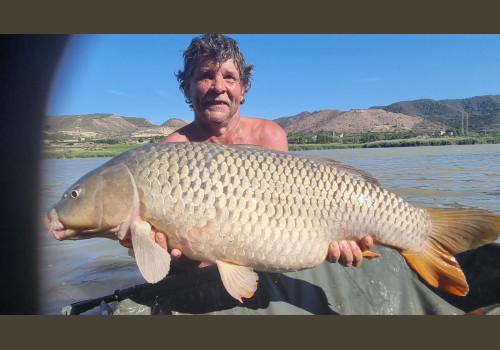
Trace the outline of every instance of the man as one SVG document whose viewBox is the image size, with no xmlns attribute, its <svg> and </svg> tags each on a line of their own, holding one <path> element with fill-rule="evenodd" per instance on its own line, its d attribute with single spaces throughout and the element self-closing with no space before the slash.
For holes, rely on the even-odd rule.
<svg viewBox="0 0 500 350">
<path fill-rule="evenodd" d="M 168 277 L 159 283 L 161 293 L 145 291 L 144 297 L 137 296 L 130 307 L 124 302 L 118 304 L 117 313 L 134 313 L 137 304 L 148 304 L 154 313 L 169 313 L 282 314 L 389 314 L 461 313 L 461 311 L 446 303 L 428 288 L 408 266 L 397 252 L 389 248 L 377 247 L 383 256 L 361 267 L 362 251 L 373 248 L 373 238 L 367 234 L 360 242 L 351 241 L 331 242 L 326 260 L 346 266 L 361 266 L 356 269 L 345 268 L 336 264 L 322 264 L 312 269 L 289 273 L 259 273 L 259 287 L 253 296 L 240 304 L 225 291 L 215 265 L 188 260 L 178 249 L 170 250 L 173 263 Z M 264 119 L 240 116 L 240 104 L 244 103 L 244 94 L 250 90 L 250 76 L 254 66 L 246 63 L 236 41 L 224 35 L 205 35 L 194 39 L 184 53 L 184 70 L 178 72 L 177 77 L 181 89 L 194 113 L 194 121 L 163 139 L 167 142 L 208 142 L 226 144 L 255 144 L 282 151 L 289 151 L 285 132 L 274 122 Z M 168 251 L 168 243 L 164 234 L 158 231 L 150 237 Z"/>
<path fill-rule="evenodd" d="M 163 141 L 170 142 L 208 142 L 224 144 L 255 144 L 282 151 L 288 151 L 288 143 L 286 135 L 282 128 L 272 121 L 265 119 L 246 117 L 240 115 L 240 104 L 244 104 L 244 95 L 250 88 L 250 77 L 254 66 L 247 64 L 236 41 L 224 35 L 206 35 L 194 39 L 184 53 L 185 62 L 184 71 L 179 71 L 177 77 L 180 84 L 180 88 L 194 112 L 194 122 L 167 136 Z M 360 266 L 362 259 L 362 250 L 369 250 L 373 244 L 372 236 L 365 236 L 359 245 L 354 241 L 333 242 L 330 246 L 329 253 L 329 261 L 334 262 L 338 261 L 347 266 Z M 154 239 L 162 246 L 166 247 L 165 235 L 158 233 Z M 173 249 L 172 256 L 176 258 L 181 256 L 181 252 Z"/>
</svg>

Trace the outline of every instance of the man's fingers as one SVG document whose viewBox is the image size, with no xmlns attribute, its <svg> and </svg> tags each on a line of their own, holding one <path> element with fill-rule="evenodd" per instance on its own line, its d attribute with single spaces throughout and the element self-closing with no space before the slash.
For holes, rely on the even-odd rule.
<svg viewBox="0 0 500 350">
<path fill-rule="evenodd" d="M 329 248 L 327 256 L 327 261 L 331 262 L 329 263 L 334 263 L 338 262 L 339 259 L 341 254 L 339 244 L 338 242 L 332 242 L 329 246 Z"/>
<path fill-rule="evenodd" d="M 363 258 L 363 251 L 370 250 L 374 244 L 372 236 L 366 234 L 358 243 L 354 240 L 343 240 L 339 242 L 332 242 L 329 246 L 328 250 L 328 254 L 326 260 L 332 263 L 338 262 L 342 265 L 346 267 L 354 266 L 357 267 L 361 265 Z"/>
<path fill-rule="evenodd" d="M 123 246 L 127 248 L 132 248 L 132 243 L 130 239 L 126 239 L 122 240 L 119 240 L 119 243 Z"/>
<path fill-rule="evenodd" d="M 353 254 L 350 247 L 349 243 L 344 240 L 340 242 L 341 254 L 339 261 L 343 266 L 348 267 L 352 266 L 353 258 Z"/>
<path fill-rule="evenodd" d="M 339 242 L 332 242 L 329 246 L 327 261 L 333 263 L 338 262 L 342 265 L 348 267 L 353 265 L 357 267 L 361 264 L 363 258 L 361 249 L 355 241 L 349 241 L 343 240 Z"/>
<path fill-rule="evenodd" d="M 359 243 L 359 247 L 362 251 L 369 250 L 373 247 L 374 243 L 373 241 L 373 237 L 369 235 L 367 235 L 362 238 Z"/>
<path fill-rule="evenodd" d="M 352 265 L 356 267 L 360 266 L 361 263 L 363 258 L 361 249 L 355 241 L 349 241 L 349 243 L 351 250 L 353 258 Z"/>
<path fill-rule="evenodd" d="M 162 232 L 159 231 L 155 233 L 155 239 L 156 243 L 162 247 L 163 248 L 167 250 L 167 242 L 166 235 Z"/>
<path fill-rule="evenodd" d="M 175 249 L 175 248 L 171 250 L 170 254 L 172 258 L 177 259 L 181 257 L 182 253 L 179 249 Z"/>
</svg>

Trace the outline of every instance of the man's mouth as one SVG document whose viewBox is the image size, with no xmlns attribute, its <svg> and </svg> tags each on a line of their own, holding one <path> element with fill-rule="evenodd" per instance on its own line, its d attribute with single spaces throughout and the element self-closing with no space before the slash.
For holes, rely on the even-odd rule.
<svg viewBox="0 0 500 350">
<path fill-rule="evenodd" d="M 230 105 L 226 102 L 224 101 L 220 101 L 217 100 L 213 101 L 209 101 L 204 104 L 208 107 L 216 106 L 214 107 L 221 106 L 226 106 Z"/>
</svg>

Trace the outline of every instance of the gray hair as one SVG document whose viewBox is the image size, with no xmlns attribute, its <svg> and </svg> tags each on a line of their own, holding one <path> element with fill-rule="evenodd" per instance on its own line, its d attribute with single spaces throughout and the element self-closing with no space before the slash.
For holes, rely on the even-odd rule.
<svg viewBox="0 0 500 350">
<path fill-rule="evenodd" d="M 184 62 L 184 70 L 180 70 L 175 75 L 179 83 L 180 90 L 184 93 L 186 81 L 189 81 L 192 77 L 196 66 L 199 62 L 202 56 L 207 55 L 219 63 L 224 62 L 230 59 L 234 60 L 239 70 L 241 84 L 245 88 L 245 92 L 249 91 L 251 87 L 251 75 L 254 68 L 254 64 L 247 64 L 237 42 L 233 39 L 223 34 L 208 34 L 193 38 L 188 48 L 183 52 Z M 192 109 L 192 101 L 186 98 L 186 101 Z M 245 103 L 243 99 L 241 103 Z"/>
</svg>

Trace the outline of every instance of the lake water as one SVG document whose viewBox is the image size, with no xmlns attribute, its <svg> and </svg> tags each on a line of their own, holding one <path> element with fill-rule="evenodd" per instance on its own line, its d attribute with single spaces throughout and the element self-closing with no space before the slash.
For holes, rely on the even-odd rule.
<svg viewBox="0 0 500 350">
<path fill-rule="evenodd" d="M 338 160 L 370 172 L 380 180 L 383 187 L 397 194 L 417 206 L 426 206 L 440 208 L 475 208 L 486 209 L 500 214 L 500 145 L 473 145 L 469 146 L 450 146 L 428 147 L 302 151 L 296 153 L 317 155 Z M 41 277 L 41 314 L 60 314 L 62 307 L 75 302 L 111 294 L 116 290 L 132 285 L 145 282 L 138 270 L 135 262 L 128 254 L 128 250 L 115 241 L 104 239 L 95 239 L 80 241 L 56 241 L 47 231 L 40 220 L 40 244 L 39 265 Z M 81 176 L 105 162 L 110 158 L 87 158 L 83 159 L 48 159 L 42 161 L 41 206 L 43 213 L 60 198 L 64 190 Z"/>
</svg>

